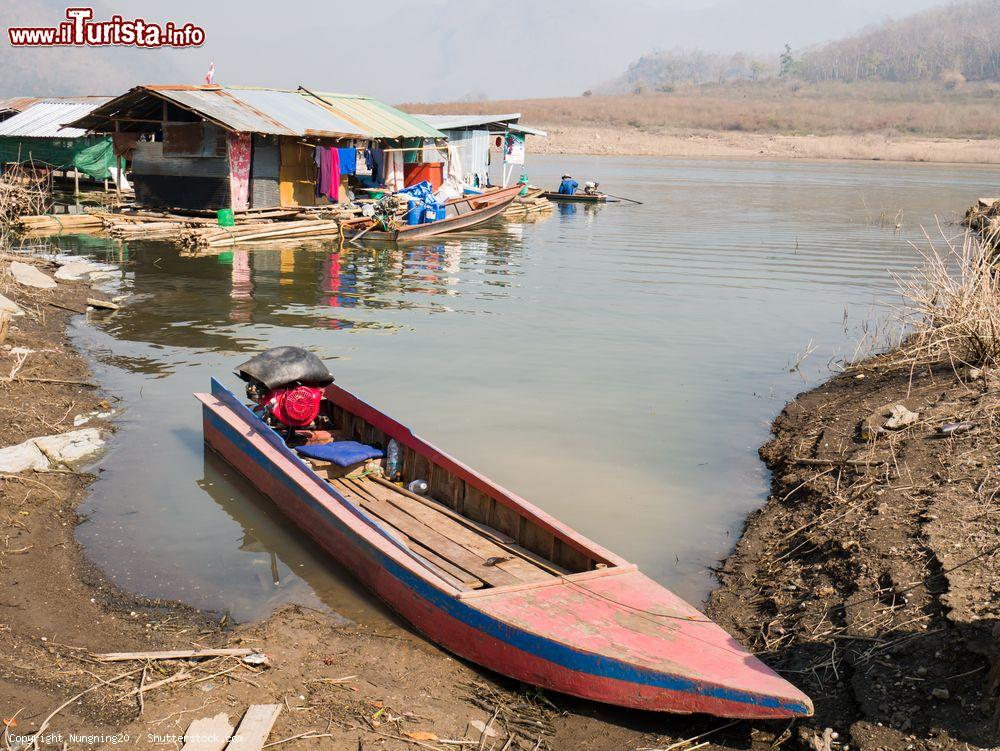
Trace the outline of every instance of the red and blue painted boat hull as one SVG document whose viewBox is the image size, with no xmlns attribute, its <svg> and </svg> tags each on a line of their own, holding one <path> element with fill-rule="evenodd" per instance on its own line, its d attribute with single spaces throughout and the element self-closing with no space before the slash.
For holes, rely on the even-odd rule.
<svg viewBox="0 0 1000 751">
<path fill-rule="evenodd" d="M 631 656 L 628 644 L 609 649 L 603 636 L 591 645 L 572 636 L 605 600 L 608 619 L 603 622 L 612 633 L 623 616 L 618 602 L 602 592 L 625 592 L 630 599 L 632 620 L 645 604 L 670 596 L 670 605 L 680 601 L 629 565 L 555 578 L 552 585 L 529 585 L 463 592 L 437 582 L 400 553 L 400 546 L 361 510 L 351 505 L 311 471 L 230 392 L 213 380 L 213 394 L 201 394 L 205 441 L 276 504 L 283 513 L 423 635 L 453 653 L 509 677 L 566 694 L 623 707 L 679 713 L 704 713 L 733 718 L 780 718 L 812 714 L 811 701 L 744 650 L 708 619 L 683 616 L 679 628 L 697 631 L 694 642 L 684 642 L 688 657 L 698 638 L 725 658 L 705 675 L 679 664 L 676 670 L 653 669 Z M 639 641 L 637 650 L 649 651 L 661 648 L 662 636 L 650 625 L 644 644 L 642 625 L 626 624 Z M 578 598 L 584 610 L 567 621 L 567 598 Z"/>
</svg>

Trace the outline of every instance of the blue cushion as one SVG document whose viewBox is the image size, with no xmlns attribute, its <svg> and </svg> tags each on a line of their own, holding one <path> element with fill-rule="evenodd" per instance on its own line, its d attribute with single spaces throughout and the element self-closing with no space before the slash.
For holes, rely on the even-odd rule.
<svg viewBox="0 0 1000 751">
<path fill-rule="evenodd" d="M 353 441 L 337 441 L 332 443 L 311 445 L 296 447 L 296 451 L 301 455 L 310 458 L 331 462 L 341 467 L 347 467 L 370 459 L 383 457 L 384 453 L 380 449 Z"/>
</svg>

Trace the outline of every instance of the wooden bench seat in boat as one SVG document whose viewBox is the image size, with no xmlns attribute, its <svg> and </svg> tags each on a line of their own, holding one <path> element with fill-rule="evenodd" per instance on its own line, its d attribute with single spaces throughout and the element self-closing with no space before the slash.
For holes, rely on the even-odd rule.
<svg viewBox="0 0 1000 751">
<path fill-rule="evenodd" d="M 365 510 L 417 553 L 444 573 L 453 584 L 463 589 L 476 589 L 544 581 L 566 572 L 516 545 L 513 538 L 487 526 L 462 517 L 433 499 L 419 497 L 386 481 L 368 476 L 358 470 L 346 474 L 343 468 L 308 459 L 313 468 L 351 503 Z"/>
</svg>

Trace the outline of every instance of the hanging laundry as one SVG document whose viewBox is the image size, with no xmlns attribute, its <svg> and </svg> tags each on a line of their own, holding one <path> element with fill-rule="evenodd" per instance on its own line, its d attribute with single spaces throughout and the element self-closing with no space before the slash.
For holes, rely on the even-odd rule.
<svg viewBox="0 0 1000 751">
<path fill-rule="evenodd" d="M 358 148 L 356 151 L 356 161 L 355 174 L 359 176 L 371 176 L 371 169 L 368 164 L 367 157 L 367 148 Z"/>
<path fill-rule="evenodd" d="M 380 149 L 370 148 L 365 151 L 366 164 L 372 175 L 372 180 L 375 185 L 380 185 L 384 184 L 385 172 L 385 153 Z"/>
<path fill-rule="evenodd" d="M 245 210 L 249 208 L 249 185 L 251 161 L 251 135 L 247 133 L 235 133 L 229 132 L 227 139 L 227 149 L 230 171 L 230 205 L 233 210 Z"/>
<path fill-rule="evenodd" d="M 352 147 L 338 148 L 339 156 L 340 170 L 341 174 L 352 175 L 356 174 L 357 156 L 357 149 Z"/>
<path fill-rule="evenodd" d="M 322 147 L 318 146 L 314 148 L 315 182 L 315 193 L 317 197 L 322 196 L 323 192 L 322 178 L 324 153 Z"/>
<path fill-rule="evenodd" d="M 329 174 L 330 183 L 329 181 L 327 196 L 332 202 L 339 203 L 339 196 L 341 175 L 340 158 L 339 149 L 335 148 L 328 148 Z"/>
<path fill-rule="evenodd" d="M 403 160 L 399 151 L 387 151 L 385 154 L 385 183 L 386 187 L 395 192 L 401 190 L 405 187 Z"/>
<path fill-rule="evenodd" d="M 448 161 L 447 180 L 456 188 L 461 189 L 464 178 L 460 153 L 456 145 L 449 143 L 447 147 L 448 157 Z"/>
</svg>

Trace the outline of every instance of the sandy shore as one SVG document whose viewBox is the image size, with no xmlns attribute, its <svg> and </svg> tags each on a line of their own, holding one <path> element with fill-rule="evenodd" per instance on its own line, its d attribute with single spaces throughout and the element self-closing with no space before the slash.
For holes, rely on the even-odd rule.
<svg viewBox="0 0 1000 751">
<path fill-rule="evenodd" d="M 548 125 L 538 125 L 547 130 L 548 138 L 531 138 L 528 147 L 531 153 L 687 157 L 724 157 L 748 159 L 880 160 L 887 161 L 987 164 L 1000 164 L 1000 139 L 972 140 L 888 137 L 879 134 L 806 136 L 778 135 L 723 131 L 656 131 L 622 128 Z"/>
</svg>

